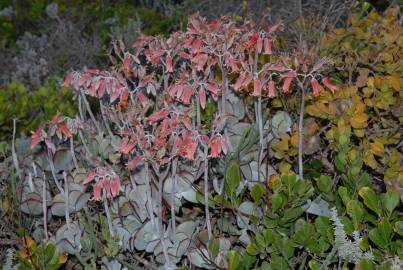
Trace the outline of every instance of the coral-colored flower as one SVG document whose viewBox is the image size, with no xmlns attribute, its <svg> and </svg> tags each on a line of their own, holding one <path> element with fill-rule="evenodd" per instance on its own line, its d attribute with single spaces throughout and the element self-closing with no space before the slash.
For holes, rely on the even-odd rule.
<svg viewBox="0 0 403 270">
<path fill-rule="evenodd" d="M 293 77 L 286 77 L 284 81 L 284 83 L 282 89 L 284 93 L 289 93 L 290 91 L 290 86 L 293 79 Z"/>
<path fill-rule="evenodd" d="M 268 94 L 269 98 L 273 98 L 277 96 L 277 93 L 275 83 L 274 81 L 270 80 L 268 84 Z"/>
<path fill-rule="evenodd" d="M 313 94 L 314 96 L 318 96 L 318 95 L 325 90 L 323 88 L 314 77 L 313 79 L 312 77 L 311 81 L 311 85 L 313 89 Z"/>
<path fill-rule="evenodd" d="M 121 189 L 120 179 L 118 175 L 114 172 L 105 167 L 98 167 L 89 171 L 86 178 L 83 183 L 84 185 L 95 181 L 93 185 L 93 196 L 92 200 L 99 201 L 105 199 L 110 199 L 116 197 L 119 193 Z"/>
<path fill-rule="evenodd" d="M 253 96 L 261 96 L 262 83 L 261 82 L 258 78 L 256 81 L 255 79 L 254 85 L 254 89 Z"/>
<path fill-rule="evenodd" d="M 190 131 L 184 131 L 182 135 L 182 139 L 178 139 L 177 142 L 177 143 L 179 147 L 179 154 L 184 157 L 190 160 L 194 160 L 194 156 L 197 148 L 197 144 L 192 135 Z"/>
<path fill-rule="evenodd" d="M 337 86 L 331 83 L 330 80 L 326 77 L 322 79 L 322 83 L 333 93 L 337 90 Z"/>
<path fill-rule="evenodd" d="M 226 141 L 223 137 L 219 136 L 214 136 L 216 137 L 212 138 L 210 142 L 211 154 L 210 156 L 213 158 L 218 158 L 222 151 L 225 155 L 228 151 L 228 145 Z"/>
</svg>

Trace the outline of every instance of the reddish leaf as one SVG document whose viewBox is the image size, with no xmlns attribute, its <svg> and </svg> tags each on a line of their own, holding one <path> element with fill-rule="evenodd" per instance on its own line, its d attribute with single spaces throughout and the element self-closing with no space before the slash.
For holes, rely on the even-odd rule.
<svg viewBox="0 0 403 270">
<path fill-rule="evenodd" d="M 333 93 L 337 90 L 337 86 L 331 83 L 330 80 L 326 77 L 322 79 L 322 83 Z"/>
<path fill-rule="evenodd" d="M 166 63 L 167 71 L 171 73 L 173 72 L 173 60 L 172 56 L 168 55 L 166 58 Z"/>
<path fill-rule="evenodd" d="M 206 94 L 204 89 L 202 87 L 198 93 L 200 104 L 203 109 L 205 109 L 206 105 Z"/>
<path fill-rule="evenodd" d="M 156 122 L 168 116 L 169 115 L 169 111 L 165 109 L 163 109 L 159 111 L 154 113 L 148 117 L 148 121 L 152 123 L 155 122 Z"/>
<path fill-rule="evenodd" d="M 254 86 L 254 91 L 252 95 L 255 96 L 261 96 L 262 83 L 261 82 L 258 78 L 256 81 L 255 79 Z"/>
</svg>

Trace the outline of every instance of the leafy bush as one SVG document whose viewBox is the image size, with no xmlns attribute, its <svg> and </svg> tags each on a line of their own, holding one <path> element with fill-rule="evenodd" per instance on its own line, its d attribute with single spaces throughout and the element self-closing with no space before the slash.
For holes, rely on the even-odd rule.
<svg viewBox="0 0 403 270">
<path fill-rule="evenodd" d="M 17 127 L 18 134 L 22 133 L 29 134 L 32 130 L 36 129 L 38 125 L 44 121 L 52 118 L 58 112 L 71 116 L 75 115 L 77 111 L 76 103 L 73 99 L 73 93 L 64 87 L 58 88 L 56 80 L 49 80 L 47 84 L 32 92 L 27 92 L 23 84 L 14 82 L 6 85 L 4 89 L 0 90 L 0 140 L 11 139 L 13 128 L 13 119 L 17 117 L 18 121 Z"/>
</svg>

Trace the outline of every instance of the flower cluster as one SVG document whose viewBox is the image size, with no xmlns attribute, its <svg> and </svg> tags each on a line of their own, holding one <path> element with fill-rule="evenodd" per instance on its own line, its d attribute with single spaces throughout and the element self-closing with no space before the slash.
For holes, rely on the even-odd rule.
<svg viewBox="0 0 403 270">
<path fill-rule="evenodd" d="M 93 187 L 93 194 L 94 192 L 93 200 L 99 201 L 116 197 L 119 193 L 121 189 L 120 177 L 116 173 L 105 167 L 97 167 L 97 168 L 90 170 L 87 175 L 83 183 L 85 185 L 94 182 Z"/>
</svg>

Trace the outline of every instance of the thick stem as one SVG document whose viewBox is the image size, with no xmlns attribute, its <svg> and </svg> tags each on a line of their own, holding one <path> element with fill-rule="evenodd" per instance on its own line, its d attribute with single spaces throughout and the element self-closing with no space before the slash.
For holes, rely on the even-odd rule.
<svg viewBox="0 0 403 270">
<path fill-rule="evenodd" d="M 208 178 L 208 146 L 206 145 L 204 145 L 204 195 L 205 207 L 206 223 L 208 235 L 208 239 L 210 240 L 212 236 L 212 232 L 210 215 L 209 208 L 209 200 L 208 196 L 209 192 Z"/>
<path fill-rule="evenodd" d="M 64 184 L 65 188 L 64 189 L 65 205 L 66 205 L 65 209 L 65 213 L 66 223 L 69 229 L 70 225 L 69 207 L 69 190 L 68 186 L 67 173 L 65 172 L 63 172 Z"/>
<path fill-rule="evenodd" d="M 302 180 L 303 178 L 303 151 L 304 129 L 304 125 L 303 127 L 304 121 L 304 117 L 305 97 L 305 89 L 303 85 L 301 85 L 301 98 L 300 111 L 298 129 L 298 161 L 299 179 Z"/>
<path fill-rule="evenodd" d="M 42 199 L 43 214 L 44 224 L 44 233 L 46 243 L 48 240 L 48 234 L 47 217 L 47 204 L 46 199 L 47 201 L 46 190 L 46 183 L 47 185 L 45 174 L 43 176 Z"/>
</svg>

